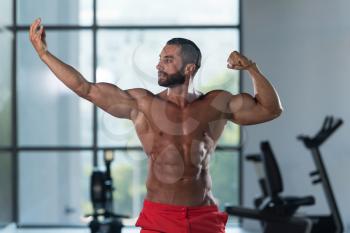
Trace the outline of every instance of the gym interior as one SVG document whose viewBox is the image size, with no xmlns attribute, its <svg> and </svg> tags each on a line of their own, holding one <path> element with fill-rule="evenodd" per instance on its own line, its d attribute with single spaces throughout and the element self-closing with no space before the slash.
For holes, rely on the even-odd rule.
<svg viewBox="0 0 350 233">
<path fill-rule="evenodd" d="M 62 0 L 0 0 L 0 233 L 61 233 L 116 232 L 131 233 L 141 231 L 134 225 L 141 209 L 146 190 L 144 185 L 147 169 L 146 157 L 130 121 L 115 118 L 75 95 L 62 84 L 39 59 L 30 43 L 28 33 L 30 24 L 39 16 L 45 26 L 49 49 L 62 60 L 75 67 L 91 82 L 115 82 L 123 89 L 142 87 L 156 93 L 163 89 L 156 84 L 156 67 L 160 51 L 168 39 L 175 37 L 189 38 L 197 43 L 203 54 L 201 71 L 197 75 L 195 86 L 205 93 L 213 89 L 223 89 L 235 94 L 241 92 L 254 93 L 251 79 L 246 71 L 231 71 L 226 68 L 227 56 L 236 49 L 254 61 L 277 90 L 283 106 L 283 114 L 272 121 L 256 125 L 242 126 L 228 123 L 220 139 L 210 166 L 213 182 L 213 193 L 221 210 L 230 213 L 226 228 L 226 233 L 291 232 L 333 233 L 350 232 L 349 188 L 348 181 L 350 158 L 350 148 L 347 136 L 350 131 L 350 114 L 346 94 L 350 71 L 350 23 L 348 11 L 350 2 L 345 0 L 275 1 L 271 0 L 165 1 Z M 110 230 L 108 224 L 98 217 L 98 208 L 110 209 L 109 217 L 121 230 Z M 95 231 L 90 228 L 93 220 L 106 227 Z M 93 195 L 101 187 L 108 200 Z"/>
</svg>

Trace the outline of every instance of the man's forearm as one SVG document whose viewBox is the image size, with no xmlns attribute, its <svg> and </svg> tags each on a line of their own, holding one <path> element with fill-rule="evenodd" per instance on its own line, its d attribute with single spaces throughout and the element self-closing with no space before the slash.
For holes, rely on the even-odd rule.
<svg viewBox="0 0 350 233">
<path fill-rule="evenodd" d="M 75 69 L 71 66 L 67 64 L 66 64 L 47 51 L 42 55 L 40 57 L 42 61 L 46 64 L 59 80 L 60 80 L 69 88 L 79 95 L 82 96 L 86 95 L 88 92 L 90 87 L 90 83 Z"/>
<path fill-rule="evenodd" d="M 255 98 L 258 102 L 260 104 L 266 109 L 272 112 L 280 113 L 282 110 L 282 106 L 278 95 L 275 89 L 274 88 L 266 78 L 261 73 L 255 63 L 254 63 L 247 69 L 250 74 L 252 78 L 254 89 Z"/>
</svg>

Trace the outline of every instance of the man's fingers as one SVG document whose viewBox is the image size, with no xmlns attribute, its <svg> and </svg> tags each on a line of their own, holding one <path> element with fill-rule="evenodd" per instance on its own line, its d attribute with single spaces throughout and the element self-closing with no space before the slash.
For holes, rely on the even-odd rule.
<svg viewBox="0 0 350 233">
<path fill-rule="evenodd" d="M 40 27 L 40 31 L 38 32 L 40 40 L 44 40 L 45 38 L 45 30 L 42 24 Z"/>
<path fill-rule="evenodd" d="M 34 38 L 39 38 L 41 40 L 44 29 L 43 25 L 37 25 L 37 28 L 35 30 Z"/>
<path fill-rule="evenodd" d="M 38 26 L 39 23 L 40 25 L 40 21 L 37 19 L 36 19 L 33 24 L 33 33 L 35 33 Z"/>
<path fill-rule="evenodd" d="M 35 32 L 36 34 L 40 32 L 42 25 L 41 26 L 40 22 L 36 25 Z"/>
<path fill-rule="evenodd" d="M 232 64 L 227 64 L 227 68 L 236 70 L 240 70 L 244 69 L 244 67 L 240 65 Z"/>
<path fill-rule="evenodd" d="M 33 36 L 34 34 L 35 23 L 34 21 L 31 25 L 30 30 L 30 35 Z"/>
<path fill-rule="evenodd" d="M 41 19 L 39 18 L 35 20 L 32 25 L 31 30 L 32 34 L 35 34 L 36 33 L 41 22 Z"/>
<path fill-rule="evenodd" d="M 34 21 L 33 22 L 30 27 L 30 33 L 33 34 L 36 22 L 38 21 L 36 20 Z"/>
<path fill-rule="evenodd" d="M 247 57 L 246 57 L 239 52 L 237 51 L 233 51 L 232 54 L 234 57 L 239 57 L 240 58 L 247 59 Z"/>
<path fill-rule="evenodd" d="M 252 64 L 252 61 L 248 59 L 248 58 L 241 54 L 237 51 L 232 51 L 227 61 L 227 67 L 231 69 L 235 69 L 240 70 L 244 69 L 248 67 Z"/>
<path fill-rule="evenodd" d="M 31 24 L 30 29 L 30 34 L 31 40 L 35 35 L 37 26 L 39 25 L 37 24 L 41 22 L 39 21 L 41 20 L 37 19 Z"/>
<path fill-rule="evenodd" d="M 247 62 L 249 62 L 249 59 L 245 56 L 241 54 L 238 54 L 239 60 Z"/>
<path fill-rule="evenodd" d="M 38 33 L 40 35 L 42 35 L 44 29 L 43 25 L 40 25 Z"/>
<path fill-rule="evenodd" d="M 232 69 L 237 69 L 237 65 L 232 64 L 228 63 L 227 66 L 227 68 Z"/>
</svg>

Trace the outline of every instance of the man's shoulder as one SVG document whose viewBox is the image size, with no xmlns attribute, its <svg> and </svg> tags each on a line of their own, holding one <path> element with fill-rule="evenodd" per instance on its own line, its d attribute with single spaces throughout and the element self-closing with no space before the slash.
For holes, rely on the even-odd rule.
<svg viewBox="0 0 350 233">
<path fill-rule="evenodd" d="M 212 90 L 208 92 L 203 96 L 204 101 L 206 104 L 206 106 L 210 106 L 215 108 L 213 109 L 220 110 L 221 112 L 225 112 L 229 102 L 231 99 L 233 95 L 229 92 L 224 90 Z"/>
<path fill-rule="evenodd" d="M 215 89 L 217 90 L 212 90 L 208 92 L 203 95 L 204 99 L 205 97 L 209 98 L 224 97 L 231 97 L 232 95 L 231 93 L 225 90 Z"/>
<path fill-rule="evenodd" d="M 146 89 L 142 88 L 132 88 L 127 90 L 128 94 L 132 96 L 133 98 L 137 99 L 141 99 L 147 97 L 154 97 L 155 95 L 150 91 Z"/>
</svg>

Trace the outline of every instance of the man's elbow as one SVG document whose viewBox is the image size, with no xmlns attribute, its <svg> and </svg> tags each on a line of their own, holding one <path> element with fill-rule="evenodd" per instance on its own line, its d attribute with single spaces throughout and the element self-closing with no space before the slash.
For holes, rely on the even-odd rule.
<svg viewBox="0 0 350 233">
<path fill-rule="evenodd" d="M 283 108 L 284 107 L 280 106 L 278 107 L 277 107 L 270 111 L 270 112 L 272 119 L 274 119 L 278 117 L 282 114 L 283 110 Z"/>
<path fill-rule="evenodd" d="M 83 82 L 76 88 L 72 90 L 79 96 L 86 99 L 88 98 L 91 90 L 91 84 L 88 82 Z"/>
</svg>

